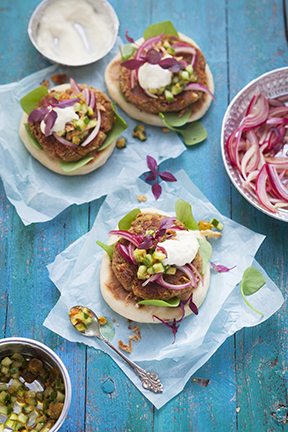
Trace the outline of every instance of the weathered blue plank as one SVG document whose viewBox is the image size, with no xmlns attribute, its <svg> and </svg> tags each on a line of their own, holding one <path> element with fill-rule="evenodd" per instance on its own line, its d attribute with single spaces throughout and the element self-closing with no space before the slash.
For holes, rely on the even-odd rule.
<svg viewBox="0 0 288 432">
<path fill-rule="evenodd" d="M 54 259 L 55 255 L 88 230 L 88 206 L 74 207 L 65 211 L 54 221 L 50 223 L 24 228 L 14 210 L 10 206 L 3 192 L 1 196 L 5 205 L 9 210 L 1 219 L 4 234 L 5 220 L 9 216 L 7 237 L 8 247 L 6 266 L 6 271 L 1 272 L 4 282 L 1 286 L 1 294 L 5 286 L 9 294 L 6 335 L 33 337 L 46 343 L 60 355 L 70 372 L 74 393 L 69 417 L 62 429 L 63 431 L 84 430 L 85 394 L 86 349 L 64 341 L 43 327 L 42 322 L 58 298 L 57 290 L 49 280 L 46 265 Z M 27 33 L 27 26 L 30 16 L 38 1 L 34 0 L 25 2 L 17 1 L 12 5 L 10 1 L 2 0 L 0 7 L 1 31 L 0 41 L 1 51 L 0 74 L 2 83 L 13 81 L 21 78 L 47 65 L 49 63 L 41 57 L 30 43 Z M 0 326 L 4 314 L 0 313 Z M 0 312 L 5 307 L 1 303 Z"/>
<path fill-rule="evenodd" d="M 239 431 L 282 430 L 283 426 L 280 422 L 275 421 L 272 414 L 276 411 L 279 404 L 286 404 L 287 388 L 285 384 L 285 371 L 287 367 L 287 323 L 287 306 L 284 305 L 281 311 L 276 314 L 269 321 L 258 327 L 246 330 L 237 335 L 236 355 L 237 391 L 237 405 L 241 408 L 238 417 L 238 425 Z M 232 97 L 246 84 L 252 79 L 267 71 L 287 65 L 287 44 L 285 39 L 282 1 L 264 1 L 252 2 L 248 1 L 229 2 L 228 19 L 230 87 Z M 287 287 L 288 260 L 286 242 L 288 235 L 288 225 L 271 219 L 257 211 L 242 198 L 233 188 L 232 201 L 232 212 L 233 218 L 253 229 L 268 235 L 258 256 L 259 261 L 284 292 Z"/>
<path fill-rule="evenodd" d="M 87 383 L 86 432 L 102 431 L 142 431 L 151 431 L 153 426 L 153 410 L 151 404 L 147 402 L 140 392 L 129 382 L 124 374 L 113 362 L 108 356 L 101 352 L 90 349 L 88 350 L 87 373 Z M 120 21 L 120 33 L 123 38 L 126 30 L 135 38 L 142 34 L 144 30 L 150 21 L 151 1 L 140 2 L 135 0 L 115 0 L 111 2 L 117 13 Z M 92 226 L 100 206 L 101 202 L 97 201 L 90 205 L 90 226 Z M 111 394 L 103 392 L 102 385 L 106 379 L 112 379 L 116 388 Z"/>
<path fill-rule="evenodd" d="M 200 46 L 204 53 L 212 71 L 215 81 L 215 91 L 216 99 L 205 118 L 204 123 L 208 131 L 208 138 L 206 142 L 189 150 L 173 163 L 173 167 L 178 168 L 184 167 L 194 182 L 223 213 L 230 215 L 230 186 L 225 177 L 219 149 L 219 141 L 221 122 L 227 103 L 227 60 L 225 26 L 225 1 L 211 1 L 193 1 L 189 5 L 184 1 L 178 1 L 158 2 L 153 4 L 152 21 L 164 19 L 171 19 L 175 24 L 177 29 L 194 39 Z M 168 430 L 183 431 L 218 431 L 222 429 L 226 431 L 235 430 L 236 419 L 235 412 L 235 399 L 234 395 L 236 391 L 234 364 L 234 346 L 232 337 L 218 352 L 196 375 L 211 380 L 207 387 L 202 387 L 198 384 L 190 382 L 179 396 L 158 412 L 155 412 L 154 426 L 157 431 Z M 223 406 L 225 406 L 225 416 L 223 416 Z"/>
</svg>

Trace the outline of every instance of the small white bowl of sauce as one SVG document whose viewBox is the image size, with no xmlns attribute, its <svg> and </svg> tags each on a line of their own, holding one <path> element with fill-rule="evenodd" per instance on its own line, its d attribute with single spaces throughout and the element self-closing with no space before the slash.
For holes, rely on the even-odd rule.
<svg viewBox="0 0 288 432">
<path fill-rule="evenodd" d="M 30 19 L 28 26 L 28 34 L 33 45 L 42 55 L 52 62 L 70 66 L 83 66 L 94 62 L 102 58 L 112 49 L 117 37 L 119 26 L 119 20 L 112 6 L 105 0 L 43 0 L 34 11 Z"/>
</svg>

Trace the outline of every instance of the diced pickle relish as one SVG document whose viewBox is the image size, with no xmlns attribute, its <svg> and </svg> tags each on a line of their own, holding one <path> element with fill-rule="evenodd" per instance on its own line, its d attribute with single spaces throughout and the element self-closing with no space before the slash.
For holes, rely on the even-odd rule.
<svg viewBox="0 0 288 432">
<path fill-rule="evenodd" d="M 165 253 L 159 250 L 153 250 L 147 251 L 144 249 L 138 249 L 136 248 L 133 253 L 135 259 L 138 265 L 137 275 L 138 279 L 143 280 L 148 279 L 151 275 L 159 273 L 164 273 L 172 275 L 176 274 L 176 268 L 172 266 L 168 265 L 163 265 L 163 262 L 166 257 Z"/>
<path fill-rule="evenodd" d="M 69 316 L 72 324 L 78 331 L 83 332 L 87 329 L 92 322 L 93 316 L 91 312 L 88 308 L 80 306 L 78 306 L 72 308 L 69 313 Z"/>
<path fill-rule="evenodd" d="M 15 353 L 0 359 L 0 432 L 4 431 L 37 432 L 49 432 L 59 417 L 63 408 L 65 396 L 65 386 L 62 378 L 57 370 L 47 365 L 39 359 L 27 356 L 23 356 L 19 353 Z"/>
</svg>

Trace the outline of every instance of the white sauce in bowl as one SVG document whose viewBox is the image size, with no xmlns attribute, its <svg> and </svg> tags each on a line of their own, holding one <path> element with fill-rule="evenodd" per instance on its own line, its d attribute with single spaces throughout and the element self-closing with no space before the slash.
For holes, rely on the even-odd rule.
<svg viewBox="0 0 288 432">
<path fill-rule="evenodd" d="M 94 8 L 88 0 L 58 0 L 52 2 L 44 9 L 42 17 L 40 19 L 36 37 L 36 43 L 40 51 L 46 56 L 52 60 L 61 63 L 74 66 L 82 64 L 90 63 L 104 56 L 112 47 L 115 37 L 115 22 L 108 13 L 102 2 L 94 2 L 97 7 Z"/>
</svg>

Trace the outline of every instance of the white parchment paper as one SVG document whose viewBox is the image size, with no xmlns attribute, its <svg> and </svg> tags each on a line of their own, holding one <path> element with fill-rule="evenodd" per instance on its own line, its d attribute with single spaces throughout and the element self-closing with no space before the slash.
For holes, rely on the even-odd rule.
<svg viewBox="0 0 288 432">
<path fill-rule="evenodd" d="M 132 131 L 137 123 L 118 110 L 128 123 L 128 128 L 123 135 L 129 140 L 127 148 L 120 150 L 116 149 L 106 164 L 91 174 L 84 176 L 65 177 L 52 172 L 44 167 L 27 152 L 18 135 L 18 130 L 22 112 L 19 102 L 22 97 L 34 88 L 39 86 L 42 80 L 48 78 L 53 74 L 60 71 L 59 67 L 52 66 L 28 76 L 19 82 L 0 86 L 0 175 L 2 179 L 7 197 L 14 207 L 25 225 L 35 222 L 44 222 L 52 219 L 66 208 L 73 204 L 82 204 L 96 199 L 113 191 L 117 184 L 117 178 L 121 170 L 125 168 L 137 176 L 143 173 L 146 167 L 145 158 L 147 154 L 151 154 L 160 162 L 169 158 L 176 158 L 185 150 L 185 146 L 175 133 L 164 134 L 160 128 L 152 127 L 146 127 L 148 138 L 147 142 L 141 142 L 132 138 Z M 94 64 L 79 68 L 62 68 L 61 71 L 74 78 L 81 83 L 87 83 L 105 91 L 104 76 L 104 71 L 108 63 L 118 51 L 119 39 L 112 51 L 103 59 Z"/>
<path fill-rule="evenodd" d="M 278 310 L 283 302 L 282 294 L 261 267 L 254 260 L 254 256 L 265 237 L 244 227 L 221 215 L 199 190 L 193 184 L 184 171 L 176 173 L 177 183 L 163 184 L 164 192 L 158 201 L 154 200 L 148 185 L 139 179 L 133 182 L 129 173 L 124 171 L 121 176 L 121 186 L 109 195 L 101 208 L 91 231 L 79 239 L 58 255 L 53 263 L 48 266 L 50 277 L 61 293 L 60 299 L 45 321 L 44 325 L 68 340 L 83 343 L 106 352 L 112 357 L 136 386 L 157 408 L 161 407 L 182 390 L 188 380 L 214 353 L 227 337 L 244 327 L 254 326 L 265 320 Z M 215 217 L 224 223 L 223 237 L 219 240 L 212 240 L 213 248 L 212 261 L 231 267 L 236 265 L 235 269 L 227 273 L 212 273 L 210 288 L 206 299 L 199 311 L 199 316 L 190 316 L 182 322 L 174 344 L 170 330 L 161 325 L 140 324 L 142 340 L 134 346 L 130 357 L 144 368 L 158 372 L 166 390 L 160 396 L 143 389 L 138 379 L 125 363 L 97 340 L 84 338 L 72 328 L 68 316 L 69 308 L 77 304 L 86 305 L 98 313 L 116 321 L 114 344 L 120 339 L 126 341 L 131 333 L 127 327 L 127 320 L 112 311 L 104 302 L 99 291 L 99 268 L 103 253 L 95 243 L 97 239 L 107 243 L 108 237 L 107 233 L 116 226 L 120 218 L 133 208 L 140 206 L 135 197 L 140 193 L 147 194 L 148 200 L 142 207 L 156 207 L 173 214 L 175 202 L 178 198 L 183 198 L 192 204 L 194 216 L 197 220 Z M 248 297 L 250 302 L 265 314 L 262 318 L 246 306 L 239 291 L 239 282 L 245 269 L 252 263 L 264 273 L 267 283 L 256 295 Z"/>
</svg>

